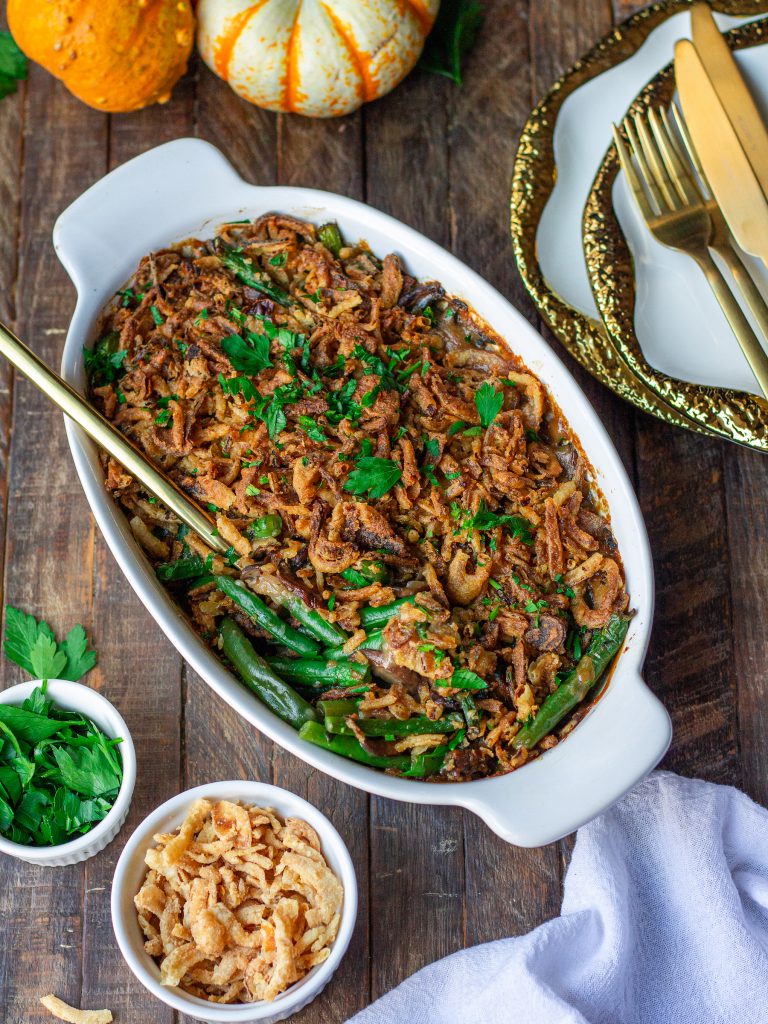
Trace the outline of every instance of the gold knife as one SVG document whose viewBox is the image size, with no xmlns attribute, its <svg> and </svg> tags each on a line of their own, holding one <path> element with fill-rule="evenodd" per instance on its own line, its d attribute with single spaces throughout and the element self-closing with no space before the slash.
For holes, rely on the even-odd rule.
<svg viewBox="0 0 768 1024">
<path fill-rule="evenodd" d="M 709 6 L 704 3 L 696 3 L 691 12 L 692 38 L 705 69 L 766 197 L 768 198 L 768 130 L 731 51 L 717 26 Z"/>
<path fill-rule="evenodd" d="M 768 203 L 757 178 L 694 45 L 688 40 L 680 40 L 675 46 L 675 75 L 684 117 L 712 192 L 738 245 L 744 250 L 759 257 L 768 265 Z"/>
</svg>

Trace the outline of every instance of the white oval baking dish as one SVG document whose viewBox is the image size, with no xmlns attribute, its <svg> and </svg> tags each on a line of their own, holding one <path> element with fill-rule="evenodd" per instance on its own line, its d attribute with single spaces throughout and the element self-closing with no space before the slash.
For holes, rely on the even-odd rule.
<svg viewBox="0 0 768 1024">
<path fill-rule="evenodd" d="M 222 222 L 277 210 L 319 223 L 335 219 L 347 239 L 365 239 L 377 253 L 398 252 L 414 276 L 438 279 L 448 292 L 468 300 L 549 387 L 596 468 L 597 481 L 609 505 L 614 531 L 624 560 L 631 603 L 635 610 L 626 645 L 607 691 L 567 740 L 519 771 L 503 777 L 458 784 L 435 784 L 391 777 L 301 742 L 293 729 L 270 712 L 233 677 L 184 621 L 133 539 L 124 516 L 104 488 L 95 445 L 72 423 L 65 424 L 75 464 L 94 516 L 112 552 L 135 591 L 177 650 L 222 698 L 263 733 L 320 770 L 373 794 L 417 803 L 462 806 L 479 815 L 502 838 L 522 846 L 540 846 L 569 833 L 616 801 L 658 763 L 672 738 L 669 715 L 645 685 L 641 675 L 653 613 L 653 574 L 647 535 L 634 493 L 611 441 L 593 409 L 562 363 L 524 318 L 495 289 L 443 249 L 396 220 L 349 198 L 311 189 L 254 186 L 242 180 L 218 150 L 201 140 L 183 139 L 160 146 L 119 167 L 89 189 L 62 214 L 54 228 L 54 246 L 79 294 L 63 351 L 62 374 L 75 388 L 84 389 L 83 344 L 93 340 L 100 312 L 146 253 L 191 236 L 211 237 Z"/>
</svg>

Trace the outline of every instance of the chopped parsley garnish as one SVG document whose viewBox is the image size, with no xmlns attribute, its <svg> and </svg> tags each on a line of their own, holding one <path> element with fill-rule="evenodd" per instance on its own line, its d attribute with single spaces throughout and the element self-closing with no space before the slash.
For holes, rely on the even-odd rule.
<svg viewBox="0 0 768 1024">
<path fill-rule="evenodd" d="M 122 763 L 115 749 L 121 738 L 110 739 L 81 713 L 63 710 L 46 697 L 47 678 L 62 678 L 77 681 L 97 662 L 82 626 L 75 626 L 60 645 L 48 624 L 9 606 L 6 610 L 5 650 L 8 657 L 34 676 L 44 680 L 21 705 L 0 705 L 0 833 L 12 841 L 27 846 L 56 846 L 91 830 L 112 808 L 122 781 Z"/>
<path fill-rule="evenodd" d="M 327 442 L 328 438 L 322 430 L 315 419 L 307 416 L 300 416 L 298 421 L 300 427 L 307 435 L 310 439 L 318 443 L 323 444 Z"/>
<path fill-rule="evenodd" d="M 533 525 L 522 516 L 492 513 L 485 506 L 482 502 L 480 508 L 467 524 L 467 528 L 480 531 L 487 531 L 502 527 L 507 528 L 511 534 L 513 538 L 517 538 L 527 545 L 533 545 L 532 531 Z"/>
<path fill-rule="evenodd" d="M 437 680 L 436 685 L 439 687 L 449 687 L 468 690 L 482 690 L 487 689 L 487 683 L 477 674 L 466 668 L 460 668 L 455 670 L 452 676 L 448 679 Z"/>
<path fill-rule="evenodd" d="M 475 404 L 477 408 L 480 419 L 481 426 L 487 429 L 492 424 L 496 417 L 502 409 L 504 400 L 503 393 L 497 392 L 493 385 L 486 381 L 478 390 L 475 395 Z"/>
<path fill-rule="evenodd" d="M 284 252 L 278 253 L 271 257 L 268 262 L 272 266 L 282 268 L 287 262 L 287 254 Z"/>
<path fill-rule="evenodd" d="M 453 436 L 463 429 L 467 425 L 462 421 L 456 421 L 449 427 L 447 432 L 448 438 Z"/>
<path fill-rule="evenodd" d="M 282 305 L 288 305 L 290 301 L 290 295 L 271 281 L 267 275 L 257 270 L 247 258 L 242 255 L 242 250 L 228 247 L 224 244 L 220 244 L 218 255 L 222 264 L 240 280 L 244 285 L 260 292 Z"/>
<path fill-rule="evenodd" d="M 262 335 L 251 332 L 247 332 L 245 339 L 238 335 L 234 334 L 223 339 L 221 344 L 223 349 L 234 369 L 249 376 L 255 376 L 262 370 L 272 366 L 270 359 L 270 339 L 266 334 Z"/>
<path fill-rule="evenodd" d="M 131 288 L 127 288 L 118 291 L 116 294 L 121 298 L 121 307 L 128 307 L 133 302 L 137 300 L 135 294 Z"/>
<path fill-rule="evenodd" d="M 125 372 L 123 365 L 127 351 L 118 347 L 120 338 L 119 333 L 114 330 L 95 343 L 93 349 L 83 349 L 86 372 L 92 385 L 100 386 L 113 383 L 121 378 Z"/>
<path fill-rule="evenodd" d="M 249 402 L 255 401 L 261 397 L 259 393 L 252 383 L 248 378 L 239 376 L 232 378 L 226 378 L 220 373 L 218 379 L 223 392 L 227 395 L 231 396 L 242 395 L 245 400 Z"/>
<path fill-rule="evenodd" d="M 151 305 L 150 309 L 153 320 L 156 326 L 160 326 L 164 324 L 165 320 L 161 313 L 155 305 Z"/>
<path fill-rule="evenodd" d="M 259 488 L 258 488 L 252 484 L 247 484 L 245 491 L 246 495 L 251 496 L 257 496 L 260 492 Z"/>
<path fill-rule="evenodd" d="M 197 315 L 193 321 L 194 325 L 200 327 L 203 323 L 209 319 L 209 312 L 207 308 L 203 308 Z"/>
<path fill-rule="evenodd" d="M 336 425 L 346 418 L 353 422 L 359 419 L 362 411 L 360 405 L 352 399 L 358 383 L 354 377 L 350 377 L 338 390 L 330 390 L 324 395 L 329 407 L 326 416 L 331 424 Z"/>
<path fill-rule="evenodd" d="M 344 489 L 356 495 L 362 495 L 366 494 L 373 499 L 381 498 L 398 483 L 402 476 L 402 470 L 398 464 L 391 460 L 377 457 L 366 456 L 358 459 L 356 467 L 350 474 L 344 485 Z"/>
</svg>

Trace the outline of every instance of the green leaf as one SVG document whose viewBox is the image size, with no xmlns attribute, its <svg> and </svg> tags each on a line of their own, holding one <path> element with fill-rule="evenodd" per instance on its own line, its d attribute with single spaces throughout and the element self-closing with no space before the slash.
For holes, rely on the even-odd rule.
<svg viewBox="0 0 768 1024">
<path fill-rule="evenodd" d="M 467 690 L 486 690 L 489 684 L 478 675 L 467 668 L 458 668 L 448 680 L 439 680 L 437 684 L 439 686 L 457 688 Z"/>
<path fill-rule="evenodd" d="M 27 77 L 28 69 L 28 60 L 16 43 L 10 33 L 3 31 L 0 35 L 0 73 L 21 81 Z"/>
<path fill-rule="evenodd" d="M 106 758 L 101 747 L 93 750 L 84 747 L 53 747 L 52 751 L 59 769 L 63 784 L 75 792 L 87 797 L 97 797 L 116 792 L 119 788 L 121 779 L 120 775 Z"/>
<path fill-rule="evenodd" d="M 60 678 L 60 673 L 64 670 L 67 660 L 66 655 L 58 649 L 56 641 L 51 637 L 40 632 L 30 653 L 30 662 L 34 676 L 44 680 Z"/>
<path fill-rule="evenodd" d="M 521 515 L 497 514 L 486 509 L 485 505 L 482 501 L 479 510 L 466 524 L 467 528 L 471 530 L 486 531 L 492 530 L 502 527 L 506 527 L 514 538 L 518 538 L 528 545 L 533 545 L 533 525 Z"/>
<path fill-rule="evenodd" d="M 90 382 L 94 385 L 100 386 L 116 382 L 124 375 L 125 371 L 123 364 L 128 351 L 119 347 L 120 335 L 114 330 L 96 342 L 91 350 L 83 349 L 86 372 Z"/>
<path fill-rule="evenodd" d="M 34 676 L 34 671 L 30 658 L 31 652 L 37 640 L 38 635 L 45 635 L 53 639 L 54 633 L 45 621 L 38 622 L 32 615 L 27 615 L 23 612 L 9 605 L 6 609 L 6 629 L 4 639 L 4 649 L 7 657 Z"/>
<path fill-rule="evenodd" d="M 12 825 L 15 817 L 13 809 L 7 801 L 2 797 L 0 797 L 0 832 L 6 832 Z"/>
<path fill-rule="evenodd" d="M 492 384 L 484 382 L 475 394 L 475 404 L 477 408 L 482 427 L 487 428 L 491 425 L 502 408 L 504 401 L 504 397 L 502 392 L 497 392 Z"/>
<path fill-rule="evenodd" d="M 255 376 L 262 370 L 272 366 L 270 359 L 270 342 L 267 335 L 248 332 L 247 340 L 237 335 L 230 335 L 222 340 L 222 348 L 234 369 L 251 377 Z"/>
<path fill-rule="evenodd" d="M 28 70 L 28 61 L 26 57 L 17 45 L 10 34 L 6 32 L 0 32 L 0 99 L 15 92 L 17 88 L 17 81 L 26 79 Z"/>
<path fill-rule="evenodd" d="M 56 720 L 33 713 L 12 705 L 0 705 L 0 722 L 14 733 L 17 739 L 33 746 L 45 739 L 69 727 L 69 722 Z"/>
<path fill-rule="evenodd" d="M 350 474 L 344 485 L 344 489 L 356 495 L 362 495 L 367 493 L 370 498 L 376 499 L 381 498 L 393 487 L 398 483 L 402 476 L 402 470 L 399 465 L 392 460 L 376 457 L 363 457 L 358 460 L 356 467 Z"/>
<path fill-rule="evenodd" d="M 233 248 L 229 248 L 222 244 L 218 253 L 220 261 L 229 270 L 245 285 L 263 293 L 282 305 L 288 305 L 291 297 L 283 289 L 273 283 L 268 275 L 256 269 L 249 260 L 244 257 L 240 251 Z"/>
<path fill-rule="evenodd" d="M 78 681 L 95 666 L 97 658 L 96 653 L 88 647 L 88 641 L 86 633 L 82 625 L 77 624 L 67 635 L 61 646 L 66 660 L 66 664 L 60 677 L 72 681 Z"/>
<path fill-rule="evenodd" d="M 218 378 L 221 387 L 224 394 L 232 396 L 241 395 L 248 402 L 252 402 L 257 400 L 261 397 L 258 391 L 247 377 L 243 377 L 237 376 L 233 378 L 225 378 L 221 372 Z"/>
<path fill-rule="evenodd" d="M 461 62 L 463 57 L 475 41 L 483 20 L 483 6 L 475 0 L 442 0 L 438 16 L 433 29 L 426 42 L 419 64 L 421 69 L 450 78 L 457 86 L 462 84 Z"/>
</svg>

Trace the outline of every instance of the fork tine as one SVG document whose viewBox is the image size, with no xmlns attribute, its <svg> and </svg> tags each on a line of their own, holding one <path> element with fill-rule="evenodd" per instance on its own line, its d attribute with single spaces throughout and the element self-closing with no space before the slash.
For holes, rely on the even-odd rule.
<svg viewBox="0 0 768 1024">
<path fill-rule="evenodd" d="M 652 135 L 647 121 L 638 113 L 633 118 L 644 156 L 656 182 L 658 188 L 665 201 L 661 208 L 663 213 L 679 209 L 681 204 Z"/>
<path fill-rule="evenodd" d="M 679 195 L 684 204 L 694 204 L 702 202 L 702 196 L 692 176 L 678 147 L 665 112 L 661 110 L 652 110 L 649 115 L 649 119 L 654 138 L 659 149 L 666 168 Z"/>
<path fill-rule="evenodd" d="M 651 216 L 663 213 L 666 208 L 664 200 L 658 188 L 655 178 L 648 164 L 631 120 L 628 116 L 622 123 L 624 131 L 629 143 L 630 150 L 636 161 L 640 172 L 639 176 L 646 189 L 650 194 L 655 208 L 651 212 Z"/>
<path fill-rule="evenodd" d="M 655 215 L 641 180 L 636 171 L 632 157 L 624 142 L 616 125 L 612 125 L 614 140 L 622 169 L 626 177 L 633 195 L 643 217 L 647 221 Z"/>
<path fill-rule="evenodd" d="M 684 148 L 691 163 L 695 169 L 702 184 L 709 194 L 712 194 L 707 178 L 692 141 L 686 124 L 676 104 L 673 103 L 671 107 L 673 119 Z"/>
</svg>

